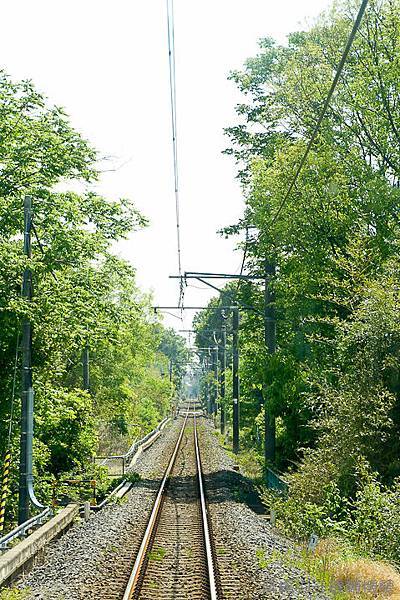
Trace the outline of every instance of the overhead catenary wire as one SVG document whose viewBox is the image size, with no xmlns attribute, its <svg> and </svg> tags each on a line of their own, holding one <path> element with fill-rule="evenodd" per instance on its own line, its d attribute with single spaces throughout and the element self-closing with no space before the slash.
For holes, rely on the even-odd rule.
<svg viewBox="0 0 400 600">
<path fill-rule="evenodd" d="M 197 286 L 193 284 L 187 284 L 188 289 L 189 288 L 192 288 L 197 289 L 203 291 L 207 291 L 209 290 L 208 286 L 206 287 L 207 286 L 200 287 L 202 286 Z"/>
<path fill-rule="evenodd" d="M 305 164 L 313 144 L 317 136 L 335 90 L 341 75 L 354 40 L 361 23 L 363 17 L 368 4 L 368 0 L 362 0 L 359 10 L 346 44 L 328 93 L 324 102 L 306 149 L 286 192 L 272 220 L 272 226 L 277 221 L 296 183 L 301 171 Z"/>
<path fill-rule="evenodd" d="M 41 240 L 34 224 L 33 218 L 31 224 L 31 225 L 37 242 L 41 253 L 43 257 L 46 257 L 46 254 L 45 249 Z M 60 282 L 56 274 L 52 268 L 48 265 L 47 265 L 50 273 L 53 279 L 58 283 L 60 283 Z M 87 291 L 91 296 L 96 298 L 96 297 L 95 293 L 91 290 L 90 286 L 88 285 Z M 88 284 L 90 283 L 89 280 L 89 264 L 87 267 L 87 274 L 86 276 Z"/>
<path fill-rule="evenodd" d="M 240 269 L 239 277 L 236 288 L 235 294 L 235 298 L 237 298 L 240 288 L 241 283 L 241 279 L 240 278 L 242 277 L 246 261 L 248 249 L 248 232 L 249 230 L 247 225 L 245 232 L 246 230 L 245 244 L 243 252 L 243 256 Z"/>
<path fill-rule="evenodd" d="M 180 277 L 180 289 L 178 306 L 183 303 L 184 291 L 184 281 L 182 275 L 182 256 L 181 243 L 180 220 L 179 183 L 178 145 L 177 116 L 176 81 L 175 41 L 174 10 L 174 0 L 166 0 L 167 10 L 168 40 L 169 71 L 170 93 L 171 116 L 173 151 L 174 181 L 175 206 L 176 216 L 177 246 L 178 270 Z"/>
<path fill-rule="evenodd" d="M 46 254 L 44 248 L 37 231 L 33 221 L 33 219 L 32 218 L 31 225 L 31 226 L 38 244 L 40 250 L 42 255 L 45 256 Z M 59 281 L 56 274 L 55 274 L 53 270 L 49 267 L 50 272 L 54 280 L 58 283 Z"/>
<path fill-rule="evenodd" d="M 181 316 L 174 315 L 174 314 L 168 311 L 161 309 L 156 309 L 159 310 L 161 312 L 179 320 L 182 321 L 182 320 Z"/>
</svg>

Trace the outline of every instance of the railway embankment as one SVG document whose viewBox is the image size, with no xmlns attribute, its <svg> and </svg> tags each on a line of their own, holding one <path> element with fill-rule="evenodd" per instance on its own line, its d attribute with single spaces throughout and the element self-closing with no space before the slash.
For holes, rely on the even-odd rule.
<svg viewBox="0 0 400 600">
<path fill-rule="evenodd" d="M 41 561 L 18 582 L 18 588 L 28 590 L 28 598 L 39 600 L 75 600 L 100 598 L 104 600 L 122 598 L 129 574 L 138 551 L 160 483 L 182 426 L 182 417 L 170 423 L 151 448 L 142 453 L 134 468 L 141 475 L 128 496 L 121 504 L 110 505 L 87 521 L 78 523 L 61 538 L 47 547 Z M 273 529 L 265 516 L 256 513 L 242 501 L 239 491 L 247 482 L 220 444 L 209 421 L 202 419 L 199 423 L 198 433 L 211 528 L 223 598 L 248 599 L 324 599 L 326 595 L 308 575 L 278 558 L 293 548 L 293 544 Z M 172 550 L 168 548 L 153 555 L 152 559 L 161 567 L 155 570 L 169 575 L 166 580 L 171 579 L 171 568 L 163 569 L 163 562 L 171 559 Z M 190 465 L 184 457 L 190 455 L 185 450 L 178 464 L 185 474 Z M 180 510 L 184 510 L 185 495 L 181 481 L 179 485 Z M 190 588 L 177 591 L 176 598 L 190 598 Z M 154 581 L 154 593 L 159 593 L 164 581 Z M 193 503 L 192 488 L 186 498 L 188 505 Z M 151 580 L 147 585 L 147 591 L 152 587 Z M 177 539 L 176 545 L 185 542 Z"/>
</svg>

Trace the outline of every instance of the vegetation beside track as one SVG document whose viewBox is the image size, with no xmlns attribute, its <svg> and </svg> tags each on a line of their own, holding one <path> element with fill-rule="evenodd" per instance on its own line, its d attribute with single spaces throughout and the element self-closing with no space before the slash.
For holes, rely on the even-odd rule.
<svg viewBox="0 0 400 600">
<path fill-rule="evenodd" d="M 102 159 L 86 140 L 73 128 L 63 110 L 50 105 L 31 82 L 16 82 L 0 71 L 0 374 L 0 457 L 5 457 L 10 419 L 12 424 L 11 445 L 13 461 L 6 516 L 8 527 L 12 525 L 16 512 L 19 447 L 19 397 L 20 365 L 19 354 L 21 322 L 28 315 L 33 324 L 33 385 L 35 393 L 35 429 L 34 452 L 35 486 L 38 497 L 45 505 L 51 501 L 57 479 L 98 479 L 103 486 L 102 471 L 91 465 L 92 456 L 98 452 L 99 432 L 108 431 L 110 439 L 118 437 L 126 451 L 132 441 L 150 431 L 169 411 L 187 361 L 187 352 L 181 337 L 163 327 L 151 310 L 151 299 L 141 292 L 136 283 L 134 268 L 112 252 L 114 244 L 148 223 L 128 198 L 112 199 L 99 196 L 95 187 Z M 33 198 L 32 260 L 27 261 L 23 254 L 22 239 L 24 221 L 23 200 L 27 193 Z M 33 300 L 29 304 L 20 298 L 22 273 L 28 262 L 33 274 Z M 90 392 L 82 389 L 82 351 L 87 344 L 90 352 Z M 102 443 L 101 452 L 113 450 Z M 175 364 L 170 378 L 170 359 Z"/>
<path fill-rule="evenodd" d="M 0 600 L 23 600 L 29 597 L 29 590 L 7 589 L 0 591 Z"/>
<path fill-rule="evenodd" d="M 264 338 L 264 286 L 248 281 L 227 285 L 211 306 L 229 306 L 236 300 L 259 311 L 241 310 L 241 446 L 264 462 L 264 402 L 277 420 L 277 460 L 268 466 L 284 473 L 289 483 L 288 497 L 266 495 L 266 500 L 276 508 L 279 526 L 295 538 L 306 539 L 311 533 L 342 537 L 364 555 L 400 563 L 400 461 L 400 328 L 399 324 L 400 248 L 400 137 L 400 4 L 398 0 L 371 0 L 327 113 L 294 189 L 285 201 L 285 194 L 311 134 L 360 2 L 339 1 L 309 29 L 291 33 L 286 46 L 269 39 L 260 40 L 260 53 L 246 62 L 243 70 L 231 73 L 231 79 L 243 95 L 243 101 L 237 108 L 238 122 L 226 130 L 231 143 L 226 152 L 235 158 L 247 203 L 242 221 L 224 230 L 227 236 L 247 230 L 246 273 L 263 276 L 266 259 L 278 267 L 271 284 L 274 293 L 277 324 L 277 350 L 272 356 L 266 353 Z M 231 333 L 230 317 L 224 322 L 219 311 L 204 311 L 196 317 L 197 342 L 200 347 L 215 346 L 211 330 L 220 331 L 225 322 Z M 208 384 L 203 380 L 203 396 Z M 225 398 L 232 398 L 229 387 Z"/>
</svg>

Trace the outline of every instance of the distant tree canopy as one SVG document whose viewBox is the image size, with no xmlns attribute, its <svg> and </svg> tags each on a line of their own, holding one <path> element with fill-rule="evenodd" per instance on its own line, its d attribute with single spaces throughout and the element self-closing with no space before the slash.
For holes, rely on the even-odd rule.
<svg viewBox="0 0 400 600">
<path fill-rule="evenodd" d="M 163 328 L 161 332 L 161 338 L 159 346 L 159 350 L 169 359 L 168 369 L 172 379 L 179 389 L 182 384 L 183 378 L 187 370 L 188 365 L 191 360 L 191 354 L 183 337 L 179 335 L 171 328 Z"/>
</svg>

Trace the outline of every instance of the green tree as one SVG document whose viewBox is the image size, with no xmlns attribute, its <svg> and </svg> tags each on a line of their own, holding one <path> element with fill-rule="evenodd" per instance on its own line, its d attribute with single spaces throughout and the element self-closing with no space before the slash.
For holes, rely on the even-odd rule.
<svg viewBox="0 0 400 600">
<path fill-rule="evenodd" d="M 29 316 L 33 327 L 33 382 L 35 390 L 35 468 L 39 484 L 50 476 L 86 469 L 98 446 L 99 433 L 109 426 L 113 437 L 124 433 L 126 445 L 135 437 L 151 430 L 169 410 L 175 387 L 160 374 L 159 364 L 167 365 L 167 358 L 160 345 L 165 330 L 155 319 L 150 308 L 150 299 L 137 288 L 134 268 L 112 253 L 113 244 L 133 231 L 146 225 L 147 221 L 128 199 L 109 200 L 94 192 L 91 187 L 98 175 L 96 166 L 97 154 L 87 141 L 73 128 L 63 110 L 50 105 L 30 82 L 13 82 L 3 71 L 0 75 L 0 445 L 0 455 L 4 454 L 10 416 L 16 351 L 20 342 L 18 335 L 23 317 Z M 33 220 L 32 259 L 28 261 L 22 253 L 23 200 L 26 193 L 33 197 Z M 14 453 L 13 473 L 16 477 L 19 430 L 19 361 L 16 362 L 17 379 L 12 442 Z M 86 343 L 91 349 L 91 393 L 82 391 L 81 354 Z M 22 273 L 27 264 L 33 271 L 33 298 L 30 304 L 20 298 Z M 72 183 L 81 193 L 65 191 Z M 49 492 L 44 483 L 39 490 L 45 494 Z"/>
<path fill-rule="evenodd" d="M 350 493 L 356 483 L 357 462 L 365 460 L 384 477 L 397 475 L 396 461 L 388 460 L 390 443 L 397 449 L 396 432 L 388 426 L 399 405 L 398 390 L 389 379 L 383 381 L 379 370 L 367 369 L 365 363 L 355 363 L 356 349 L 343 355 L 344 331 L 359 319 L 360 311 L 371 307 L 372 290 L 383 281 L 382 298 L 392 294 L 388 279 L 380 280 L 388 265 L 397 265 L 399 241 L 398 136 L 400 116 L 397 100 L 400 91 L 398 73 L 400 6 L 397 0 L 378 0 L 371 2 L 314 146 L 289 198 L 284 202 L 289 182 L 294 175 L 320 111 L 358 8 L 358 2 L 340 2 L 324 14 L 310 30 L 291 33 L 286 46 L 280 46 L 270 39 L 261 40 L 259 55 L 247 61 L 243 71 L 232 72 L 231 77 L 245 97 L 243 103 L 237 106 L 238 123 L 226 130 L 231 143 L 226 152 L 234 156 L 246 197 L 245 215 L 238 225 L 225 229 L 227 235 L 251 225 L 256 231 L 247 245 L 248 267 L 259 274 L 266 257 L 277 264 L 277 273 L 272 284 L 275 293 L 278 324 L 278 350 L 274 357 L 264 356 L 260 324 L 243 318 L 243 364 L 264 365 L 248 378 L 242 373 L 242 396 L 250 399 L 251 385 L 264 386 L 278 422 L 278 463 L 281 467 L 296 461 L 310 467 L 306 480 L 319 471 L 324 456 L 327 464 L 336 456 L 330 476 L 339 478 L 343 492 Z M 381 320 L 380 344 L 393 337 L 388 323 Z M 338 437 L 341 426 L 343 443 L 339 452 Z M 246 344 L 253 359 L 246 358 Z M 252 293 L 262 301 L 260 292 Z M 390 351 L 398 352 L 395 343 Z M 380 365 L 378 352 L 374 359 Z"/>
</svg>

